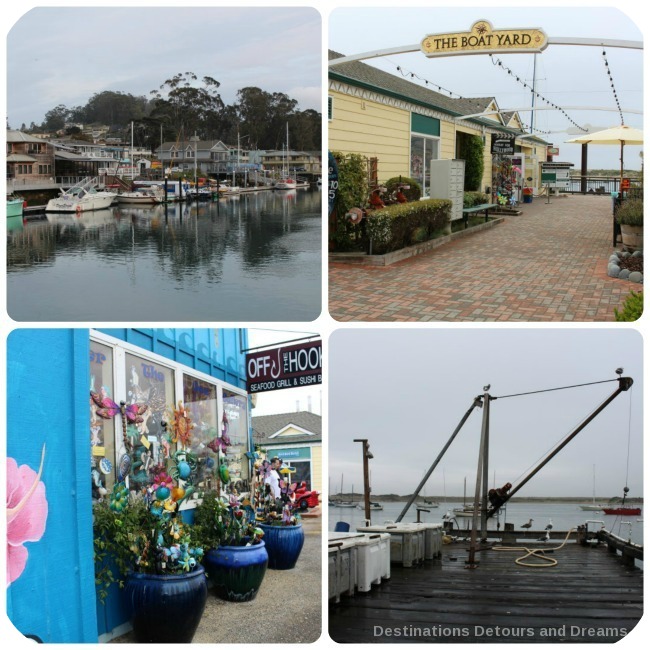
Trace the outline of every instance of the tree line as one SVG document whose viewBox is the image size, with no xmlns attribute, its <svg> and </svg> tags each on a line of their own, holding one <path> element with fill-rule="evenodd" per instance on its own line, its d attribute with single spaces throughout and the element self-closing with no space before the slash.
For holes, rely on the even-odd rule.
<svg viewBox="0 0 650 650">
<path fill-rule="evenodd" d="M 139 96 L 117 91 L 104 91 L 93 95 L 84 106 L 69 108 L 62 104 L 49 110 L 41 124 L 22 125 L 21 130 L 32 133 L 49 133 L 64 130 L 70 135 L 80 134 L 80 128 L 67 126 L 71 124 L 94 125 L 108 125 L 112 134 L 130 142 L 132 122 L 134 145 L 154 150 L 163 141 L 187 140 L 194 134 L 202 140 L 221 140 L 230 144 L 236 143 L 239 136 L 242 147 L 250 149 L 281 149 L 286 141 L 286 129 L 288 124 L 291 149 L 316 151 L 321 149 L 321 113 L 311 109 L 298 111 L 298 102 L 283 93 L 270 93 L 255 87 L 245 87 L 238 91 L 236 102 L 226 106 L 218 92 L 220 83 L 207 75 L 200 80 L 193 72 L 178 73 L 150 92 L 150 97 Z"/>
</svg>

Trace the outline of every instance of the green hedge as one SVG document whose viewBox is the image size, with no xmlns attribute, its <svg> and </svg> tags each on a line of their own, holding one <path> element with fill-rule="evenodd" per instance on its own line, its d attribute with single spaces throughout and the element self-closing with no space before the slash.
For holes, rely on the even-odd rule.
<svg viewBox="0 0 650 650">
<path fill-rule="evenodd" d="M 366 221 L 366 229 L 367 235 L 372 241 L 372 254 L 381 254 L 401 249 L 417 243 L 430 240 L 442 234 L 449 223 L 451 214 L 451 200 L 430 199 L 417 202 L 393 205 L 388 206 L 380 210 L 369 212 Z"/>
<path fill-rule="evenodd" d="M 643 291 L 636 292 L 632 290 L 623 304 L 623 308 L 620 312 L 615 307 L 614 312 L 616 321 L 629 322 L 633 322 L 639 319 L 643 312 Z"/>
<path fill-rule="evenodd" d="M 487 194 L 480 192 L 464 192 L 463 208 L 467 208 L 472 207 L 490 202 L 491 197 Z"/>
<path fill-rule="evenodd" d="M 389 196 L 394 192 L 395 192 L 400 185 L 405 185 L 409 186 L 409 189 L 404 189 L 403 192 L 408 201 L 419 201 L 422 195 L 421 186 L 415 179 L 403 176 L 401 177 L 394 177 L 382 184 L 387 188 L 387 195 Z"/>
</svg>

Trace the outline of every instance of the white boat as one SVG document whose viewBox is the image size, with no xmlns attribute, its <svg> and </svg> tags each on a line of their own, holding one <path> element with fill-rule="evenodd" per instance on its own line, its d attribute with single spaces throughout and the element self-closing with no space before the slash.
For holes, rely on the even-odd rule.
<svg viewBox="0 0 650 650">
<path fill-rule="evenodd" d="M 424 501 L 416 503 L 416 507 L 418 507 L 428 509 L 437 508 L 439 507 L 439 503 L 425 499 L 424 500 Z"/>
<path fill-rule="evenodd" d="M 218 191 L 219 196 L 228 196 L 241 193 L 241 189 L 238 186 L 226 185 L 223 184 L 219 186 Z"/>
<path fill-rule="evenodd" d="M 279 190 L 291 190 L 297 188 L 297 181 L 289 176 L 289 167 L 288 163 L 289 149 L 289 139 L 288 122 L 286 128 L 286 153 L 283 162 L 282 177 L 274 184 L 274 189 Z"/>
<path fill-rule="evenodd" d="M 156 186 L 152 187 L 142 187 L 129 192 L 122 192 L 118 193 L 117 198 L 118 204 L 136 204 L 153 205 L 165 202 L 164 201 L 164 190 Z"/>
<path fill-rule="evenodd" d="M 98 191 L 95 187 L 96 180 L 87 178 L 65 191 L 61 190 L 61 195 L 49 201 L 45 209 L 46 212 L 77 213 L 105 209 L 111 206 L 117 195 L 117 192 Z"/>
<path fill-rule="evenodd" d="M 595 499 L 595 465 L 593 466 L 592 493 L 592 504 L 580 504 L 579 507 L 582 511 L 602 511 L 605 506 L 601 504 L 596 504 Z"/>
</svg>

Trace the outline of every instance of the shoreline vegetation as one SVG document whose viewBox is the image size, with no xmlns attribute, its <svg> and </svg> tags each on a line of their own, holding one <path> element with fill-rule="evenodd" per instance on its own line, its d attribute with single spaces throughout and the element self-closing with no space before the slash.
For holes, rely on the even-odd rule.
<svg viewBox="0 0 650 650">
<path fill-rule="evenodd" d="M 593 496 L 557 497 L 518 497 L 514 496 L 508 501 L 511 503 L 547 503 L 590 504 L 593 500 Z M 372 494 L 371 501 L 384 502 L 407 502 L 413 495 L 380 494 Z M 419 495 L 418 501 L 428 500 L 440 503 L 463 503 L 464 500 L 462 496 L 445 496 L 426 495 L 428 496 Z M 334 500 L 352 501 L 362 503 L 364 494 L 356 493 L 331 494 L 330 498 Z M 614 504 L 622 501 L 621 497 L 596 497 L 595 502 L 598 504 Z M 643 497 L 631 497 L 626 499 L 626 504 L 643 504 Z"/>
</svg>

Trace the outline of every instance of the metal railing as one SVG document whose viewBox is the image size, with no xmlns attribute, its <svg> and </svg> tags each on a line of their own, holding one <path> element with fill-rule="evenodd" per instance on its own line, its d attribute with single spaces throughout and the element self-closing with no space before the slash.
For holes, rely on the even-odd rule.
<svg viewBox="0 0 650 650">
<path fill-rule="evenodd" d="M 588 177 L 572 177 L 570 180 L 569 188 L 561 191 L 568 193 L 580 193 L 595 194 L 610 195 L 619 191 L 620 181 L 620 177 L 586 176 Z M 632 186 L 636 187 L 641 185 L 640 181 L 632 181 Z"/>
</svg>

